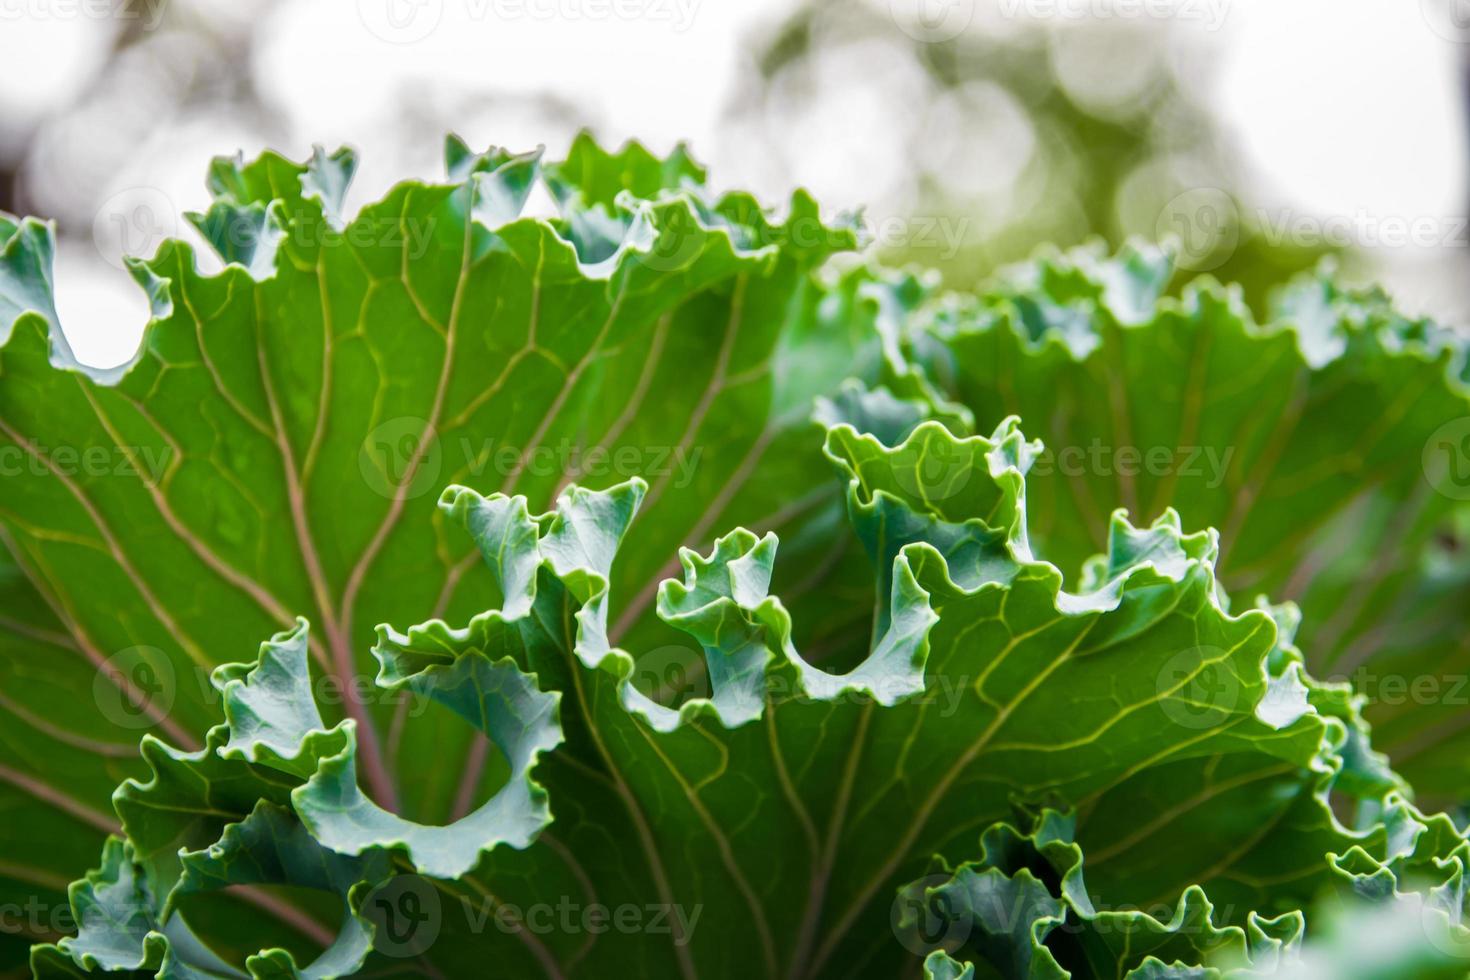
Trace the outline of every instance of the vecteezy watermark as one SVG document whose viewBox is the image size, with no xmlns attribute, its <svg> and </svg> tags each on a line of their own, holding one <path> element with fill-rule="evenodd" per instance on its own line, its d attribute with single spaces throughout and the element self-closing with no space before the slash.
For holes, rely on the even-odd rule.
<svg viewBox="0 0 1470 980">
<path fill-rule="evenodd" d="M 551 901 L 516 903 L 485 896 L 469 896 L 453 891 L 442 897 L 435 885 L 425 878 L 412 874 L 395 876 L 374 888 L 362 904 L 362 914 L 375 926 L 374 947 L 377 952 L 396 958 L 414 957 L 427 952 L 447 925 L 456 933 L 478 935 L 493 930 L 509 935 L 599 935 L 610 932 L 669 936 L 676 945 L 686 945 L 691 939 L 704 909 L 702 905 L 624 903 L 613 905 L 561 896 Z"/>
<path fill-rule="evenodd" d="M 711 693 L 710 681 L 703 653 L 695 649 L 671 643 L 637 655 L 631 680 L 635 686 L 655 701 L 668 705 L 677 705 L 692 699 L 708 699 Z"/>
<path fill-rule="evenodd" d="M 1420 927 L 1425 938 L 1431 946 L 1452 963 L 1458 962 L 1462 971 L 1470 957 L 1470 931 L 1462 918 L 1455 889 L 1446 887 L 1432 890 L 1426 895 L 1413 894 L 1413 899 L 1419 902 L 1418 915 Z"/>
<path fill-rule="evenodd" d="M 32 21 L 51 20 L 73 21 L 78 20 L 110 20 L 140 23 L 145 31 L 157 30 L 165 16 L 168 0 L 0 0 L 0 22 L 28 20 Z"/>
<path fill-rule="evenodd" d="M 0 903 L 0 935 L 17 935 L 27 937 L 67 935 L 78 931 L 75 916 L 67 902 L 49 902 L 36 895 L 30 895 L 21 900 L 13 900 Z"/>
<path fill-rule="evenodd" d="M 1450 42 L 1463 44 L 1470 43 L 1470 0 L 1419 0 L 1420 13 L 1431 30 L 1439 37 Z"/>
<path fill-rule="evenodd" d="M 901 700 L 907 705 L 933 705 L 932 717 L 953 718 L 961 709 L 966 695 L 974 691 L 975 677 L 967 674 L 952 675 L 941 672 L 932 672 L 927 676 L 923 691 L 916 691 L 912 679 L 901 674 L 871 679 L 868 684 L 870 690 L 846 689 L 834 695 L 818 697 L 810 693 L 797 675 L 780 673 L 766 675 L 765 695 L 775 705 L 794 704 L 850 704 L 859 706 L 874 703 L 888 704 Z"/>
<path fill-rule="evenodd" d="M 218 212 L 206 216 L 207 237 L 215 251 L 227 258 L 241 254 L 267 239 L 279 246 L 289 245 L 306 251 L 350 247 L 363 251 L 378 248 L 402 251 L 408 260 L 418 260 L 429 252 L 438 221 L 429 216 L 360 216 L 342 228 L 335 227 L 318 213 L 306 213 L 298 202 L 295 214 L 286 214 L 268 229 L 262 227 L 260 214 L 243 209 L 233 214 Z M 114 192 L 99 206 L 93 221 L 93 242 L 100 256 L 118 268 L 123 268 L 125 257 L 150 257 L 166 240 L 179 238 L 186 224 L 182 209 L 164 190 L 149 186 L 134 186 Z"/>
<path fill-rule="evenodd" d="M 444 16 L 444 0 L 358 0 L 358 19 L 370 33 L 388 43 L 403 45 L 416 43 L 425 39 L 437 30 Z"/>
<path fill-rule="evenodd" d="M 952 40 L 962 34 L 972 23 L 976 10 L 976 0 L 889 0 L 890 17 L 898 28 L 913 39 L 927 43 L 939 43 Z"/>
<path fill-rule="evenodd" d="M 875 703 L 890 704 L 902 700 L 905 704 L 933 706 L 931 717 L 950 718 L 958 713 L 976 678 L 967 674 L 953 675 L 933 670 L 928 675 L 922 690 L 916 690 L 914 679 L 900 674 L 869 679 L 866 689 L 844 689 L 832 695 L 813 696 L 799 675 L 785 672 L 767 673 L 764 677 L 763 696 L 776 706 L 789 704 L 822 705 L 850 704 L 860 706 Z M 636 655 L 631 680 L 637 688 L 659 703 L 672 707 L 693 699 L 709 699 L 712 689 L 705 656 L 691 648 L 677 645 L 669 645 Z"/>
<path fill-rule="evenodd" d="M 953 951 L 963 944 L 973 929 L 974 911 L 963 909 L 956 895 L 954 878 L 950 875 L 932 874 L 902 887 L 890 908 L 890 926 L 895 936 L 908 950 L 918 956 L 924 956 L 936 950 Z M 988 896 L 991 901 L 1000 902 L 1000 892 L 993 892 Z"/>
<path fill-rule="evenodd" d="M 123 730 L 137 730 L 150 727 L 171 709 L 177 694 L 177 675 L 168 657 L 161 649 L 144 644 L 122 650 L 107 658 L 100 666 L 93 679 L 93 698 L 102 716 Z"/>
<path fill-rule="evenodd" d="M 1150 20 L 1198 23 L 1207 31 L 1215 31 L 1222 27 L 1230 9 L 1230 0 L 1000 0 L 999 9 L 1003 17 L 1067 21 Z"/>
<path fill-rule="evenodd" d="M 1470 218 L 1460 215 L 1416 214 L 1375 214 L 1362 209 L 1348 213 L 1324 215 L 1260 207 L 1243 212 L 1229 193 L 1213 186 L 1186 190 L 1168 201 L 1157 218 L 1155 232 L 1160 239 L 1172 239 L 1176 245 L 1178 266 L 1196 273 L 1215 269 L 1229 259 L 1239 245 L 1244 223 L 1269 246 L 1308 249 L 1470 248 Z"/>
<path fill-rule="evenodd" d="M 1365 665 L 1358 667 L 1350 676 L 1337 679 L 1349 681 L 1357 694 L 1362 695 L 1371 705 L 1400 706 L 1410 704 L 1421 706 L 1446 706 L 1463 707 L 1470 706 L 1470 674 L 1425 674 L 1411 675 L 1379 672 Z"/>
<path fill-rule="evenodd" d="M 1351 213 L 1324 216 L 1260 208 L 1254 212 L 1255 222 L 1263 239 L 1272 246 L 1290 245 L 1307 248 L 1405 248 L 1470 247 L 1470 219 L 1457 215 L 1377 215 L 1362 209 Z"/>
<path fill-rule="evenodd" d="M 798 217 L 769 230 L 769 241 L 805 250 L 845 251 L 849 249 L 855 231 L 860 241 L 881 250 L 931 254 L 937 261 L 946 261 L 955 257 L 966 242 L 971 225 L 970 218 L 945 215 L 891 215 L 876 219 L 864 213 L 848 222 L 827 223 L 817 217 Z M 708 231 L 688 218 L 677 218 L 661 229 L 656 240 L 647 248 L 633 253 L 638 263 L 661 272 L 679 272 L 694 264 L 711 236 Z"/>
<path fill-rule="evenodd" d="M 137 186 L 119 190 L 105 200 L 96 213 L 93 224 L 93 240 L 98 252 L 106 261 L 121 269 L 127 256 L 151 256 L 164 241 L 178 237 L 181 227 L 180 211 L 171 197 L 157 187 Z"/>
<path fill-rule="evenodd" d="M 1161 446 L 1147 447 L 1106 445 L 1095 437 L 1087 446 L 1046 447 L 1036 458 L 1031 470 L 1031 475 L 1045 477 L 1056 473 L 1069 477 L 1091 475 L 1104 477 L 1146 475 L 1158 478 L 1173 476 L 1189 479 L 1201 478 L 1208 489 L 1216 489 L 1224 483 L 1235 454 L 1235 447 L 1195 446 Z"/>
<path fill-rule="evenodd" d="M 217 704 L 222 696 L 211 681 L 209 672 L 191 664 L 181 675 L 168 655 L 157 646 L 139 645 L 116 652 L 101 664 L 93 679 L 93 696 L 100 715 L 123 730 L 141 730 L 152 726 L 171 709 L 179 694 L 181 682 L 186 689 L 192 684 L 195 700 L 208 704 Z M 319 706 L 340 708 L 349 702 L 407 707 L 406 717 L 419 718 L 433 702 L 403 689 L 391 690 L 378 687 L 370 676 L 357 675 L 347 678 L 328 673 L 313 674 L 310 684 L 311 698 Z"/>
<path fill-rule="evenodd" d="M 930 252 L 940 261 L 950 260 L 957 254 L 967 238 L 971 223 L 969 218 L 940 215 L 893 215 L 875 220 L 865 216 L 859 219 L 860 226 L 874 245 L 881 249 Z M 793 238 L 796 244 L 802 244 L 801 240 Z"/>
<path fill-rule="evenodd" d="M 671 936 L 675 944 L 684 945 L 689 942 L 702 914 L 703 904 L 697 904 L 688 909 L 680 904 L 644 903 L 627 903 L 611 906 L 599 902 L 581 903 L 564 896 L 554 902 L 539 902 L 522 905 L 505 902 L 482 902 L 466 917 L 473 931 L 481 931 L 487 918 L 498 931 L 508 934 L 527 932 L 537 936 L 557 933 L 599 935 L 611 931 L 627 935 L 639 934 Z"/>
<path fill-rule="evenodd" d="M 457 11 L 472 22 L 577 22 L 641 21 L 666 24 L 676 33 L 687 31 L 693 23 L 701 0 L 358 0 L 359 20 L 370 33 L 388 43 L 406 45 L 422 41 L 437 31 L 444 22 L 447 4 L 454 4 Z"/>
<path fill-rule="evenodd" d="M 1156 220 L 1155 233 L 1158 240 L 1171 240 L 1175 246 L 1177 267 L 1188 271 L 1203 272 L 1215 269 L 1228 260 L 1238 246 L 1240 235 L 1240 217 L 1233 198 L 1223 189 L 1211 187 L 1201 187 L 1184 191 L 1167 202 Z"/>
<path fill-rule="evenodd" d="M 387 216 L 361 216 L 339 229 L 322 218 L 303 213 L 286 221 L 285 227 L 272 229 L 276 241 L 305 249 L 328 249 L 346 246 L 362 250 L 381 248 L 402 252 L 409 261 L 419 260 L 427 253 L 438 223 L 435 218 L 415 215 Z M 263 235 L 257 217 L 245 210 L 229 215 L 220 215 L 208 222 L 211 245 L 231 255 L 256 243 Z"/>
<path fill-rule="evenodd" d="M 359 452 L 359 471 L 372 491 L 390 499 L 400 496 L 410 500 L 436 487 L 446 463 L 456 479 L 473 480 L 487 475 L 544 477 L 557 475 L 668 478 L 674 490 L 690 486 L 703 453 L 702 447 L 659 445 L 584 446 L 566 439 L 527 448 L 489 438 L 477 439 L 466 436 L 455 439 L 442 438 L 423 418 L 401 416 L 378 425 L 365 437 Z"/>
<path fill-rule="evenodd" d="M 977 465 L 971 449 L 944 437 L 919 440 L 911 439 L 893 453 L 891 469 L 895 480 L 904 491 L 927 502 L 941 502 L 961 492 L 969 483 Z"/>
<path fill-rule="evenodd" d="M 1234 446 L 1111 446 L 1094 437 L 1090 444 L 1044 448 L 1033 460 L 1029 475 L 1045 478 L 1058 474 L 1066 477 L 1097 476 L 1102 477 L 1147 475 L 1157 478 L 1201 479 L 1207 489 L 1216 489 L 1225 483 L 1236 451 Z M 895 481 L 907 492 L 931 502 L 945 501 L 962 491 L 983 462 L 975 460 L 969 451 L 948 439 L 908 443 L 895 453 L 892 467 Z"/>
<path fill-rule="evenodd" d="M 364 480 L 373 492 L 390 499 L 401 496 L 405 499 L 415 499 L 436 486 L 443 463 L 443 449 L 435 431 L 426 420 L 417 417 L 405 416 L 391 419 L 375 427 L 364 440 L 359 450 L 359 470 Z"/>
<path fill-rule="evenodd" d="M 1424 474 L 1431 487 L 1444 496 L 1456 500 L 1470 500 L 1470 415 L 1445 423 L 1431 435 L 1424 447 L 1421 460 Z"/>
<path fill-rule="evenodd" d="M 1170 720 L 1184 728 L 1200 730 L 1216 727 L 1226 722 L 1241 697 L 1241 681 L 1232 669 L 1227 651 L 1211 646 L 1200 646 L 1179 651 L 1167 660 L 1156 677 L 1156 691 L 1160 708 Z"/>
<path fill-rule="evenodd" d="M 92 446 L 88 447 L 21 445 L 0 445 L 0 477 L 14 477 L 24 475 L 44 476 L 56 474 L 94 478 L 114 476 L 140 478 L 155 485 L 165 474 L 174 457 L 169 447 L 128 446 L 124 447 Z"/>
<path fill-rule="evenodd" d="M 402 874 L 393 877 L 375 887 L 362 904 L 360 914 L 375 926 L 373 944 L 377 952 L 396 958 L 407 958 L 420 955 L 427 951 L 438 937 L 443 923 L 443 909 L 439 890 L 426 878 L 413 874 Z"/>
<path fill-rule="evenodd" d="M 934 873 L 902 887 L 890 908 L 890 925 L 896 938 L 913 953 L 921 957 L 937 950 L 952 952 L 964 945 L 979 922 L 990 935 L 1014 933 L 1031 926 L 1038 913 L 1034 897 L 1024 889 L 1001 889 L 986 886 L 978 872 L 964 865 L 953 874 Z M 1161 901 L 1144 906 L 1093 904 L 1094 915 L 1083 918 L 1070 915 L 1052 925 L 1052 932 L 1071 935 L 1125 933 L 1137 928 L 1134 916 L 1108 913 L 1142 913 L 1163 924 L 1174 920 L 1178 910 Z M 1170 929 L 1176 935 L 1195 935 L 1214 929 L 1211 918 L 1193 917 Z M 1217 915 L 1232 915 L 1235 905 L 1216 906 Z"/>
</svg>

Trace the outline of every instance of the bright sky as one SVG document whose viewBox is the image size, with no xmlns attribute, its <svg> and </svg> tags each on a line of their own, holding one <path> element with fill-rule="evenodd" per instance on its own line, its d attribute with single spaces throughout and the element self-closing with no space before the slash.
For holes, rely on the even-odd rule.
<svg viewBox="0 0 1470 980">
<path fill-rule="evenodd" d="M 1278 183 L 1282 201 L 1328 215 L 1361 209 L 1380 214 L 1464 214 L 1466 181 L 1464 106 L 1458 103 L 1457 59 L 1470 51 L 1438 35 L 1423 10 L 1434 2 L 1344 3 L 1337 0 L 1234 0 L 1225 38 L 1228 59 L 1217 103 L 1255 162 Z"/>
</svg>

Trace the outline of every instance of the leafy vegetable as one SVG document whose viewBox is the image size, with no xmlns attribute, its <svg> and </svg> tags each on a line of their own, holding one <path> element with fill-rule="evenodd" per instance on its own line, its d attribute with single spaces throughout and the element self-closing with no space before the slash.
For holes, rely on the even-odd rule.
<svg viewBox="0 0 1470 980">
<path fill-rule="evenodd" d="M 15 321 L 0 353 L 0 438 L 15 464 L 0 504 L 5 699 L 5 893 L 59 908 L 58 883 L 101 861 L 69 894 L 75 921 L 31 930 L 37 975 L 471 976 L 492 962 L 509 975 L 1193 977 L 1314 968 L 1316 903 L 1334 893 L 1430 924 L 1409 948 L 1462 967 L 1465 840 L 1449 817 L 1426 815 L 1375 748 L 1352 687 L 1313 680 L 1295 643 L 1298 609 L 1231 593 L 1263 586 L 1301 596 L 1309 619 L 1352 605 L 1335 641 L 1454 669 L 1440 632 L 1379 644 L 1407 611 L 1452 632 L 1459 562 L 1443 536 L 1458 505 L 1423 488 L 1420 455 L 1434 431 L 1464 412 L 1463 345 L 1319 279 L 1285 301 L 1300 325 L 1258 328 L 1215 286 L 1161 301 L 1168 263 L 1150 251 L 1040 261 L 1026 280 L 971 300 L 931 295 L 923 282 L 836 257 L 861 243 L 799 192 L 779 219 L 741 193 L 714 197 L 682 150 L 660 160 L 634 144 L 611 154 L 582 138 L 563 163 L 449 144 L 447 184 L 404 183 L 349 221 L 342 216 L 352 154 L 217 162 L 199 229 L 230 265 L 205 276 L 181 241 L 132 266 L 156 313 L 136 361 L 111 373 L 83 369 L 68 352 L 50 297 L 50 231 L 38 222 L 4 222 L 0 319 Z M 1219 483 L 1087 472 L 1068 483 L 1010 410 L 1058 442 L 1236 449 Z M 1372 540 L 1329 555 L 1351 576 L 1295 589 L 1294 564 L 1339 541 L 1348 520 Z M 1462 775 L 1449 760 L 1423 769 L 1436 794 L 1461 799 Z M 554 220 L 518 216 L 539 178 L 559 208 Z M 1206 339 L 1211 353 L 1191 363 L 1183 339 Z M 1294 426 L 1268 435 L 1279 404 Z M 1217 579 L 1223 551 L 1242 576 Z"/>
<path fill-rule="evenodd" d="M 1376 292 L 1347 292 L 1326 275 L 1303 278 L 1280 293 L 1273 321 L 1258 326 L 1235 293 L 1203 279 L 1176 300 L 1159 298 L 1172 273 L 1166 255 L 1137 248 L 1111 261 L 1092 254 L 1046 258 L 978 300 L 941 298 L 918 319 L 913 341 L 948 390 L 985 425 L 1012 413 L 1047 424 L 1049 480 L 1038 483 L 1032 499 L 1038 534 L 1061 567 L 1071 568 L 1101 546 L 1102 517 L 1115 505 L 1149 518 L 1171 505 L 1190 519 L 1222 529 L 1221 577 L 1229 593 L 1244 599 L 1261 592 L 1302 606 L 1302 641 L 1314 671 L 1352 681 L 1367 698 L 1377 740 L 1421 792 L 1458 804 L 1467 797 L 1470 678 L 1466 589 L 1470 582 L 1465 519 L 1470 492 L 1470 374 L 1464 338 L 1429 321 L 1403 318 Z"/>
</svg>

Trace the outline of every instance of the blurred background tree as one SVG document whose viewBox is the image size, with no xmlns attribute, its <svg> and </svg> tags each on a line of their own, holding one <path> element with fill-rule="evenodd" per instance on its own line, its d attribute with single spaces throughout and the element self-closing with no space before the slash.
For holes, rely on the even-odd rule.
<svg viewBox="0 0 1470 980">
<path fill-rule="evenodd" d="M 1240 164 L 1237 147 L 1187 84 L 1202 88 L 1217 52 L 1173 25 L 1122 19 L 1086 23 L 996 18 L 940 40 L 920 23 L 905 31 L 880 9 L 836 0 L 812 0 L 760 39 L 760 72 L 752 77 L 734 115 L 753 130 L 790 112 L 808 117 L 788 130 L 850 126 L 861 111 L 863 79 L 875 66 L 901 74 L 891 62 L 905 63 L 914 74 L 909 131 L 878 152 L 900 154 L 894 186 L 875 189 L 881 206 L 922 221 L 908 226 L 888 213 L 872 223 L 885 258 L 939 269 L 951 287 L 972 287 L 1005 264 L 1024 259 L 1048 243 L 1065 249 L 1098 238 L 1114 248 L 1128 237 L 1179 236 L 1186 271 L 1211 271 L 1224 281 L 1243 283 L 1253 299 L 1294 272 L 1314 265 L 1327 248 L 1316 244 L 1271 243 L 1235 202 Z M 765 149 L 794 173 L 841 165 L 839 160 L 811 159 L 809 140 L 775 142 Z M 887 227 L 912 231 L 908 237 L 882 234 Z M 860 180 L 868 171 L 859 163 L 853 175 Z"/>
</svg>

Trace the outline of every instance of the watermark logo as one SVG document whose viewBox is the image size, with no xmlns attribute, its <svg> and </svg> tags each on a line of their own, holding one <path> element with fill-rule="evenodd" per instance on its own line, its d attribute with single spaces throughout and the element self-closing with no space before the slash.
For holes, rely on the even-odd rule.
<svg viewBox="0 0 1470 980">
<path fill-rule="evenodd" d="M 1444 40 L 1454 43 L 1470 43 L 1470 0 L 1419 0 L 1420 13 L 1432 32 Z"/>
<path fill-rule="evenodd" d="M 1470 675 L 1462 673 L 1440 674 L 1416 674 L 1380 673 L 1365 665 L 1359 667 L 1349 675 L 1339 675 L 1331 679 L 1352 684 L 1355 692 L 1363 697 L 1369 705 L 1399 706 L 1410 704 L 1425 706 L 1435 705 L 1465 707 L 1470 705 Z"/>
<path fill-rule="evenodd" d="M 554 21 L 602 23 L 615 20 L 667 23 L 677 34 L 688 30 L 695 19 L 699 0 L 456 0 L 456 12 L 472 23 L 529 21 L 542 23 Z M 445 0 L 358 0 L 359 19 L 371 34 L 390 44 L 407 45 L 422 41 L 439 29 L 444 20 Z"/>
<path fill-rule="evenodd" d="M 427 879 L 415 874 L 396 875 L 374 888 L 362 905 L 362 914 L 374 927 L 373 947 L 375 951 L 394 958 L 414 957 L 426 952 L 438 937 L 443 919 L 439 893 Z"/>
<path fill-rule="evenodd" d="M 1200 24 L 1206 31 L 1214 32 L 1222 27 L 1228 14 L 1230 0 L 1001 0 L 1000 7 L 1002 15 L 1008 18 L 1024 17 L 1029 19 L 1070 21 L 1150 20 Z"/>
<path fill-rule="evenodd" d="M 1184 728 L 1202 730 L 1215 727 L 1223 723 L 1240 700 L 1240 679 L 1232 672 L 1227 652 L 1209 645 L 1179 651 L 1164 664 L 1157 677 L 1156 691 L 1161 709 L 1170 720 Z"/>
<path fill-rule="evenodd" d="M 359 454 L 359 466 L 362 477 L 372 491 L 389 499 L 414 499 L 435 488 L 442 468 L 443 452 L 437 433 L 425 419 L 409 416 L 391 419 L 374 428 L 363 441 Z"/>
<path fill-rule="evenodd" d="M 381 423 L 365 437 L 359 451 L 359 471 L 371 490 L 382 497 L 413 499 L 436 487 L 446 464 L 459 480 L 471 482 L 493 474 L 502 478 L 588 477 L 625 479 L 634 476 L 668 481 L 675 490 L 691 486 L 704 451 L 702 446 L 650 445 L 584 446 L 567 439 L 524 447 L 489 438 L 441 436 L 425 419 L 407 415 Z"/>
<path fill-rule="evenodd" d="M 158 485 L 175 459 L 170 447 L 126 446 L 94 446 L 82 447 L 27 444 L 0 446 L 0 477 L 12 477 L 27 474 L 38 476 L 57 474 L 92 478 L 121 477 L 140 479 L 149 484 Z"/>
<path fill-rule="evenodd" d="M 26 896 L 23 901 L 17 899 L 0 903 L 0 934 L 34 939 L 34 937 L 49 934 L 66 934 L 78 931 L 78 923 L 67 901 L 53 902 L 34 894 Z M 83 920 L 89 922 L 96 921 L 97 909 L 90 906 L 84 909 Z"/>
<path fill-rule="evenodd" d="M 703 654 L 687 647 L 674 644 L 662 646 L 637 656 L 632 678 L 633 685 L 661 704 L 676 705 L 692 699 L 708 699 L 711 694 L 710 682 Z"/>
<path fill-rule="evenodd" d="M 890 16 L 899 29 L 915 40 L 926 43 L 940 43 L 952 40 L 962 34 L 972 23 L 976 10 L 975 0 L 889 0 Z"/>
<path fill-rule="evenodd" d="M 679 272 L 694 264 L 701 251 L 701 241 L 708 234 L 699 227 L 692 216 L 684 215 L 679 218 L 669 227 L 661 229 L 651 246 L 645 250 L 636 250 L 633 254 L 639 263 L 657 272 Z"/>
<path fill-rule="evenodd" d="M 1087 445 L 1070 445 L 1057 448 L 1046 447 L 1036 458 L 1030 472 L 1035 477 L 1047 477 L 1059 473 L 1067 477 L 1096 476 L 1105 477 L 1146 475 L 1158 478 L 1175 476 L 1184 479 L 1199 479 L 1207 489 L 1216 489 L 1225 483 L 1236 451 L 1234 446 L 1111 446 L 1095 438 Z"/>
<path fill-rule="evenodd" d="M 1290 245 L 1305 248 L 1462 248 L 1470 246 L 1469 222 L 1464 216 L 1375 214 L 1360 208 L 1352 212 L 1323 216 L 1286 210 L 1272 211 L 1257 208 L 1254 217 L 1263 239 L 1272 246 Z"/>
<path fill-rule="evenodd" d="M 895 480 L 905 491 L 926 502 L 937 502 L 945 500 L 961 492 L 970 481 L 973 468 L 971 459 L 966 449 L 947 438 L 911 440 L 894 454 L 892 465 Z"/>
<path fill-rule="evenodd" d="M 162 24 L 167 10 L 168 0 L 47 0 L 0 0 L 0 22 L 25 20 L 40 21 L 111 20 L 140 23 L 144 31 L 152 32 Z"/>
<path fill-rule="evenodd" d="M 211 680 L 211 670 L 190 665 L 180 672 L 162 650 L 149 646 L 135 646 L 116 653 L 101 664 L 93 679 L 93 697 L 102 715 L 123 729 L 136 730 L 150 727 L 171 709 L 181 687 L 193 698 L 204 704 L 218 705 L 223 695 Z M 377 704 L 402 709 L 405 718 L 416 719 L 424 715 L 434 702 L 405 688 L 392 689 L 378 686 L 371 675 L 355 674 L 345 679 L 329 673 L 313 674 L 309 682 L 310 698 L 315 705 L 338 709 L 350 704 Z M 285 693 L 255 687 L 256 698 L 294 696 L 294 691 Z"/>
<path fill-rule="evenodd" d="M 941 261 L 949 261 L 959 254 L 969 240 L 972 224 L 970 218 L 945 215 L 893 214 L 878 218 L 865 213 L 830 224 L 819 218 L 797 217 L 771 230 L 771 240 L 804 250 L 847 251 L 854 233 L 860 241 L 880 251 L 922 252 L 931 254 Z M 698 224 L 693 217 L 682 215 L 664 219 L 657 238 L 648 249 L 632 253 L 638 262 L 658 271 L 679 272 L 695 262 L 711 232 Z"/>
<path fill-rule="evenodd" d="M 427 38 L 438 28 L 444 14 L 444 0 L 358 0 L 359 19 L 370 33 L 387 43 L 401 45 L 414 44 Z"/>
<path fill-rule="evenodd" d="M 952 951 L 964 943 L 972 930 L 972 916 L 960 907 L 950 886 L 953 880 L 950 876 L 936 874 L 927 876 L 901 888 L 890 909 L 890 925 L 894 934 L 905 947 L 916 955 L 923 956 L 940 949 Z"/>
<path fill-rule="evenodd" d="M 1234 252 L 1239 242 L 1240 224 L 1238 211 L 1231 195 L 1218 188 L 1202 187 L 1187 190 L 1171 199 L 1161 211 L 1156 222 L 1156 235 L 1160 240 L 1173 239 L 1177 245 L 1176 263 L 1180 269 L 1197 272 L 1209 271 L 1223 264 Z"/>
<path fill-rule="evenodd" d="M 93 240 L 98 253 L 115 268 L 124 269 L 124 256 L 151 257 L 165 240 L 178 237 L 180 226 L 179 211 L 172 199 L 160 189 L 148 185 L 122 189 L 105 200 L 96 213 L 93 224 Z"/>
<path fill-rule="evenodd" d="M 1470 500 L 1470 415 L 1443 424 L 1426 442 L 1422 456 L 1423 471 L 1430 485 L 1439 493 L 1453 500 Z"/>
<path fill-rule="evenodd" d="M 139 730 L 151 727 L 157 718 L 167 714 L 174 702 L 177 692 L 177 678 L 172 665 L 163 651 L 155 647 L 139 645 L 122 650 L 107 659 L 94 676 L 93 687 L 94 701 L 102 715 L 115 725 L 126 730 Z"/>
<path fill-rule="evenodd" d="M 1428 896 L 1413 896 L 1419 903 L 1420 924 L 1424 935 L 1430 945 L 1452 963 L 1459 963 L 1462 971 L 1470 957 L 1470 931 L 1463 922 L 1448 885 L 1432 890 Z"/>
<path fill-rule="evenodd" d="M 939 261 L 949 261 L 958 254 L 968 240 L 971 223 L 969 218 L 962 217 L 921 215 L 892 215 L 879 219 L 874 219 L 864 213 L 859 219 L 860 226 L 867 239 L 878 249 L 885 250 L 932 253 Z M 798 238 L 797 245 L 803 244 Z"/>
</svg>

